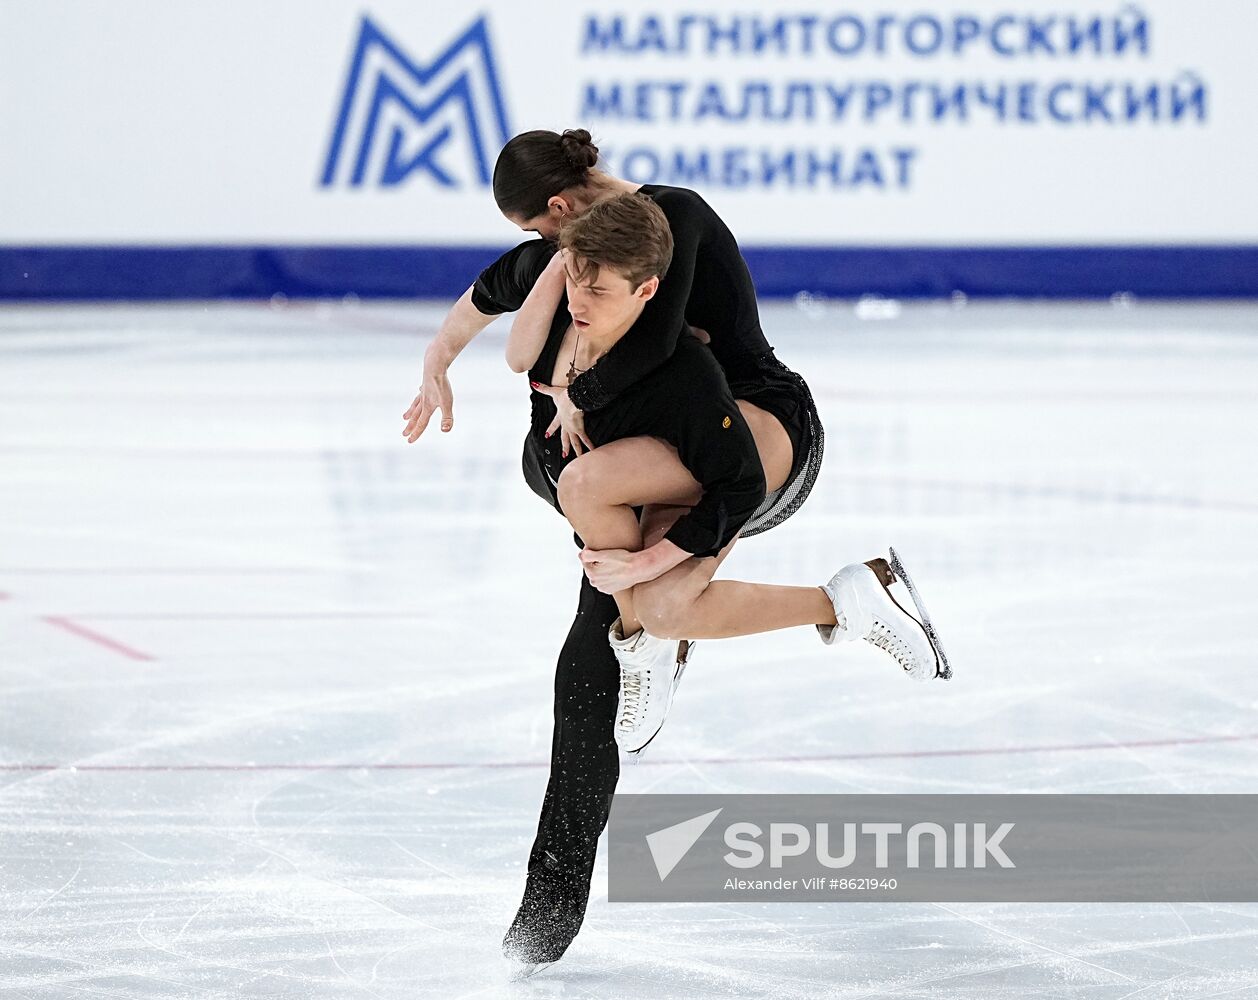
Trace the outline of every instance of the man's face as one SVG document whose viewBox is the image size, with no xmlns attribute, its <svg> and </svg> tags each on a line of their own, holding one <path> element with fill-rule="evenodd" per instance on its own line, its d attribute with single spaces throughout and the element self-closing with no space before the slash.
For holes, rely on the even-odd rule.
<svg viewBox="0 0 1258 1000">
<path fill-rule="evenodd" d="M 564 263 L 569 312 L 578 331 L 597 337 L 607 334 L 635 318 L 641 304 L 653 294 L 655 281 L 651 279 L 638 286 L 610 267 L 592 268 L 584 261 L 574 259 L 565 251 Z"/>
</svg>

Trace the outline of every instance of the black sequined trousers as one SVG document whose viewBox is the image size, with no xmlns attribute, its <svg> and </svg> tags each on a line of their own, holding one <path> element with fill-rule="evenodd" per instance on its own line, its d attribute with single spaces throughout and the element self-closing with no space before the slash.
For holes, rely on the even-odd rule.
<svg viewBox="0 0 1258 1000">
<path fill-rule="evenodd" d="M 578 610 L 557 662 L 554 692 L 554 722 L 549 779 L 530 859 L 524 898 L 504 944 L 508 951 L 532 961 L 556 961 L 577 933 L 584 915 L 600 835 L 605 828 L 620 769 L 614 726 L 619 690 L 619 666 L 608 640 L 608 630 L 619 614 L 613 597 L 596 590 L 582 573 Z"/>
</svg>

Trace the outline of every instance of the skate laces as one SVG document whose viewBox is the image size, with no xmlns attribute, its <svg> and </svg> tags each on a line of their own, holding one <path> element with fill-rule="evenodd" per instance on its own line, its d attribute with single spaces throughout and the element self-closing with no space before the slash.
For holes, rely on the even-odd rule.
<svg viewBox="0 0 1258 1000">
<path fill-rule="evenodd" d="M 892 628 L 879 619 L 874 618 L 872 631 L 866 637 L 867 641 L 886 652 L 894 658 L 906 672 L 911 672 L 916 662 L 914 655 L 911 649 L 896 633 Z"/>
<path fill-rule="evenodd" d="M 621 715 L 617 725 L 621 729 L 636 729 L 638 724 L 638 714 L 642 698 L 642 671 L 631 671 L 622 668 L 621 673 L 622 706 Z"/>
</svg>

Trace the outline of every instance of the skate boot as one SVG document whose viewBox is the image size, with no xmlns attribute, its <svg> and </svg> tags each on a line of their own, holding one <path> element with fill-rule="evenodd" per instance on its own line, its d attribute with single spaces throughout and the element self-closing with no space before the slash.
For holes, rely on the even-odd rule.
<svg viewBox="0 0 1258 1000">
<path fill-rule="evenodd" d="M 609 629 L 609 640 L 620 666 L 621 680 L 614 739 L 631 760 L 637 760 L 662 727 L 670 709 L 674 694 L 690 658 L 694 643 L 687 640 L 665 640 L 650 635 L 642 630 L 627 638 L 622 635 L 619 617 Z"/>
<path fill-rule="evenodd" d="M 589 879 L 545 867 L 530 869 L 523 898 L 512 924 L 503 939 L 502 951 L 509 964 L 508 978 L 512 981 L 524 979 L 554 964 L 560 959 L 576 936 L 582 924 L 589 896 Z M 554 856 L 548 854 L 548 863 Z"/>
<path fill-rule="evenodd" d="M 920 681 L 936 678 L 947 679 L 951 677 L 951 669 L 929 616 L 897 553 L 891 548 L 889 561 L 881 558 L 846 566 L 821 588 L 831 600 L 838 625 L 817 625 L 818 632 L 824 642 L 865 640 L 892 656 L 909 676 Z M 903 582 L 920 616 L 920 620 L 907 613 L 889 589 L 897 580 Z"/>
</svg>

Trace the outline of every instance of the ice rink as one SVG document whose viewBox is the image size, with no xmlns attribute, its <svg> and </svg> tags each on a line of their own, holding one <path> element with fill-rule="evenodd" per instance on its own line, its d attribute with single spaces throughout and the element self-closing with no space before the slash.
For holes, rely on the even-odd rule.
<svg viewBox="0 0 1258 1000">
<path fill-rule="evenodd" d="M 559 965 L 522 984 L 506 984 L 498 946 L 518 903 L 548 767 L 553 664 L 575 606 L 580 571 L 569 529 L 524 486 L 519 468 L 529 389 L 501 360 L 506 324 L 495 324 L 453 366 L 456 428 L 405 444 L 400 416 L 418 387 L 423 351 L 446 304 L 273 303 L 1 308 L 0 327 L 0 998 L 759 998 L 1258 998 L 1258 904 L 608 904 L 602 857 L 584 930 Z M 877 651 L 822 646 L 812 629 L 700 645 L 653 755 L 622 774 L 627 792 L 1258 792 L 1258 660 L 1253 647 L 1258 556 L 1258 305 L 847 303 L 808 302 L 767 306 L 764 325 L 782 360 L 810 380 L 827 429 L 826 462 L 813 496 L 788 524 L 739 544 L 722 576 L 812 584 L 893 544 L 904 554 L 940 628 L 956 678 L 921 686 L 897 675 Z"/>
</svg>

